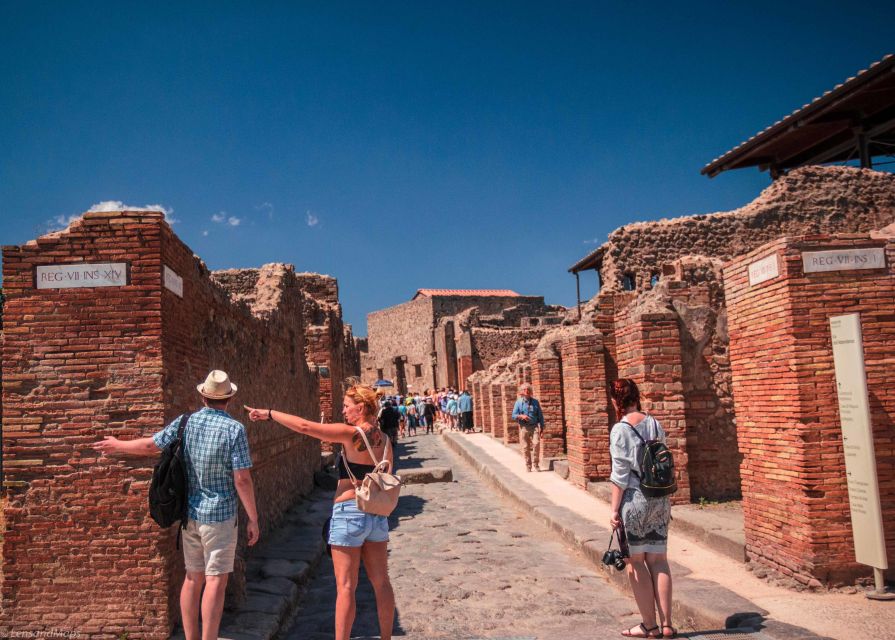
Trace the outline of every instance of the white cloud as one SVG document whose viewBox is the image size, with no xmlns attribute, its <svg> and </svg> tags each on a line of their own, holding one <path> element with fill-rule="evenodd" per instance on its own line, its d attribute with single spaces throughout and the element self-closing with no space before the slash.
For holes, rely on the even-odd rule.
<svg viewBox="0 0 895 640">
<path fill-rule="evenodd" d="M 202 232 L 202 236 L 205 237 L 207 237 L 209 234 L 208 230 L 203 230 Z"/>
<path fill-rule="evenodd" d="M 306 220 L 307 226 L 312 227 L 316 227 L 319 223 L 319 217 L 312 212 L 309 209 L 306 213 Z"/>
<path fill-rule="evenodd" d="M 212 215 L 211 220 L 218 224 L 224 224 L 235 227 L 240 225 L 242 223 L 243 219 L 233 216 L 228 215 L 226 211 L 221 211 L 217 214 Z"/>
<path fill-rule="evenodd" d="M 274 216 L 274 206 L 269 202 L 264 202 L 260 204 L 255 206 L 255 210 L 267 215 L 268 219 L 272 220 Z"/>
<path fill-rule="evenodd" d="M 51 220 L 46 222 L 45 224 L 47 232 L 51 232 L 61 230 L 66 228 L 83 216 L 79 215 L 58 215 Z"/>
<path fill-rule="evenodd" d="M 598 244 L 601 242 L 599 238 L 594 238 L 592 239 L 587 239 L 583 241 L 583 244 Z"/>
</svg>

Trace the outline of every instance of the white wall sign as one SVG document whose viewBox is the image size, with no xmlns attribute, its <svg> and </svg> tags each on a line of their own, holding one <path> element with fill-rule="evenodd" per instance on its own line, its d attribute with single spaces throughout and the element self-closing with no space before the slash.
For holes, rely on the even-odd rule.
<svg viewBox="0 0 895 640">
<path fill-rule="evenodd" d="M 886 267 L 884 247 L 876 248 L 846 249 L 810 252 L 802 252 L 803 268 L 805 273 L 868 269 L 877 269 Z"/>
<path fill-rule="evenodd" d="M 124 263 L 81 263 L 77 264 L 45 265 L 35 267 L 35 284 L 37 289 L 87 288 L 98 287 L 113 287 L 124 286 L 128 284 L 128 265 Z"/>
<path fill-rule="evenodd" d="M 753 263 L 749 264 L 749 282 L 751 286 L 776 278 L 779 274 L 778 257 L 775 253 Z"/>
<path fill-rule="evenodd" d="M 183 279 L 166 265 L 163 266 L 164 282 L 164 286 L 181 298 L 183 297 Z"/>
<path fill-rule="evenodd" d="M 860 315 L 854 314 L 830 317 L 833 354 L 849 496 L 856 560 L 860 563 L 879 569 L 888 569 L 874 447 L 865 370 Z"/>
</svg>

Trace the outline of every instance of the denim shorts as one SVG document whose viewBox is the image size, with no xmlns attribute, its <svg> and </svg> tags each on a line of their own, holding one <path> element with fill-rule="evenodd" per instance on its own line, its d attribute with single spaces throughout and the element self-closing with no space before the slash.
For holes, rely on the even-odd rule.
<svg viewBox="0 0 895 640">
<path fill-rule="evenodd" d="M 384 516 L 368 514 L 358 510 L 355 499 L 351 499 L 333 504 L 328 541 L 331 546 L 360 547 L 366 542 L 387 542 L 389 538 L 388 518 Z"/>
</svg>

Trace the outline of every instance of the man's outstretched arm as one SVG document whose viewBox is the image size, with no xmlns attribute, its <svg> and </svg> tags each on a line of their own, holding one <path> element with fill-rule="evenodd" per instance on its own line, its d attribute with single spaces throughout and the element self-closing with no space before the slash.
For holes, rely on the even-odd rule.
<svg viewBox="0 0 895 640">
<path fill-rule="evenodd" d="M 160 450 L 152 436 L 148 437 L 131 440 L 120 440 L 112 436 L 107 436 L 101 441 L 92 443 L 88 446 L 101 453 L 107 455 L 142 456 L 155 456 Z"/>
</svg>

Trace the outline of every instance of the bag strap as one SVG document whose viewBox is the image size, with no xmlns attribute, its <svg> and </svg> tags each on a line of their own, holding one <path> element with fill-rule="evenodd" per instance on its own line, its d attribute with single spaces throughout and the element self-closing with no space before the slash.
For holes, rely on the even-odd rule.
<svg viewBox="0 0 895 640">
<path fill-rule="evenodd" d="M 391 463 L 388 459 L 388 453 L 391 447 L 391 439 L 386 436 L 386 443 L 384 453 L 384 458 L 380 460 L 376 457 L 375 453 L 365 433 L 362 428 L 355 426 L 354 428 L 359 432 L 374 462 L 374 472 L 378 470 L 385 464 L 384 472 L 391 473 Z M 351 471 L 347 460 L 347 456 L 343 455 L 342 458 L 349 475 L 356 488 L 358 483 L 357 479 Z"/>
<path fill-rule="evenodd" d="M 184 437 L 187 423 L 192 414 L 191 412 L 186 412 L 181 417 L 178 428 L 177 440 L 178 440 L 181 452 L 183 452 L 185 446 Z M 181 525 L 178 529 L 177 546 L 178 551 L 180 548 L 180 536 L 181 530 L 185 529 L 188 517 L 189 502 L 187 498 L 184 504 L 184 509 L 181 515 Z"/>
</svg>

